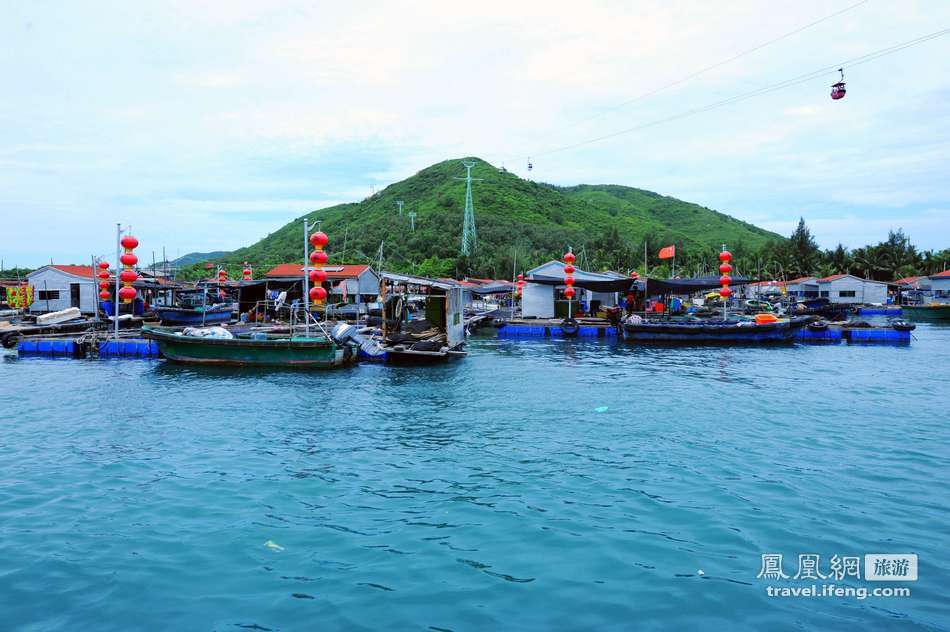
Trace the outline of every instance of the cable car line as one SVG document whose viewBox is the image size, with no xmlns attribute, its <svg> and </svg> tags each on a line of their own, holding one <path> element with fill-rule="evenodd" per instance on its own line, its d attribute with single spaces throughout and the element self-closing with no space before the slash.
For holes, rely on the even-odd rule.
<svg viewBox="0 0 950 632">
<path fill-rule="evenodd" d="M 781 89 L 810 81 L 830 72 L 849 67 L 854 67 L 949 34 L 950 27 L 938 31 L 853 58 L 844 62 L 825 67 L 781 82 L 729 97 L 722 100 L 618 131 L 570 144 L 530 153 L 534 157 L 553 154 L 602 141 L 658 125 L 705 112 Z"/>
<path fill-rule="evenodd" d="M 668 89 L 682 84 L 692 79 L 758 51 L 770 45 L 793 36 L 869 2 L 871 0 L 862 0 L 772 39 L 761 43 L 716 63 L 698 70 L 684 77 L 610 107 L 604 111 L 566 125 L 561 131 L 572 128 L 584 123 L 601 118 L 610 113 L 648 98 Z"/>
</svg>

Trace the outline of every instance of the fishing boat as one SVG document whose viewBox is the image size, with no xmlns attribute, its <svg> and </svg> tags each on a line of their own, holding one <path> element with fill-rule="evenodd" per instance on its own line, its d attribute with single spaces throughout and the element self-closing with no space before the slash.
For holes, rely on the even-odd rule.
<svg viewBox="0 0 950 632">
<path fill-rule="evenodd" d="M 751 344 L 792 342 L 797 332 L 814 319 L 810 316 L 797 316 L 789 318 L 777 318 L 770 315 L 763 314 L 755 319 L 716 319 L 650 320 L 639 318 L 625 320 L 622 326 L 625 339 L 638 342 L 701 343 L 746 343 Z"/>
<path fill-rule="evenodd" d="M 905 305 L 901 306 L 902 314 L 912 320 L 922 321 L 945 322 L 950 322 L 950 303 L 931 303 L 922 305 Z"/>
<path fill-rule="evenodd" d="M 177 291 L 173 305 L 156 305 L 154 309 L 158 318 L 163 325 L 184 326 L 211 326 L 229 322 L 233 313 L 233 304 L 229 301 L 209 301 L 209 292 L 206 288 L 183 291 Z"/>
<path fill-rule="evenodd" d="M 229 322 L 232 316 L 232 307 L 230 303 L 211 305 L 205 307 L 199 306 L 195 307 L 173 306 L 158 306 L 154 308 L 157 316 L 163 324 L 172 325 L 208 326 Z"/>
<path fill-rule="evenodd" d="M 143 337 L 156 341 L 163 356 L 173 362 L 226 365 L 307 368 L 337 368 L 355 363 L 357 355 L 354 346 L 345 343 L 339 344 L 321 329 L 311 335 L 302 335 L 256 331 L 233 334 L 220 327 L 178 330 L 174 328 L 145 326 L 142 330 Z"/>
</svg>

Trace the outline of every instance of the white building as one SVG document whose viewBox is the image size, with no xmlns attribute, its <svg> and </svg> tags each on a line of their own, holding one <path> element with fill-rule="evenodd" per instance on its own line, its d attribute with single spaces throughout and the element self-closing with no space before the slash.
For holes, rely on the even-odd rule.
<svg viewBox="0 0 950 632">
<path fill-rule="evenodd" d="M 932 295 L 933 302 L 950 304 L 950 270 L 946 270 L 937 274 L 928 277 Z"/>
<path fill-rule="evenodd" d="M 552 260 L 527 272 L 525 276 L 525 285 L 522 291 L 522 317 L 527 318 L 563 318 L 567 316 L 568 301 L 563 293 L 567 286 L 556 282 L 564 279 L 564 262 Z M 579 302 L 584 302 L 590 311 L 605 307 L 612 307 L 618 305 L 618 291 L 594 291 L 575 286 L 576 294 L 574 299 L 575 305 Z M 616 273 L 599 273 L 587 272 L 576 268 L 573 275 L 577 283 L 594 282 L 613 283 L 624 280 L 633 281 Z"/>
<path fill-rule="evenodd" d="M 28 310 L 32 313 L 42 313 L 58 311 L 72 307 L 78 307 L 82 313 L 95 313 L 98 289 L 93 273 L 93 266 L 51 264 L 35 270 L 26 276 L 28 283 L 33 287 L 34 301 Z"/>
<path fill-rule="evenodd" d="M 860 278 L 849 274 L 838 274 L 816 280 L 819 290 L 819 296 L 827 298 L 833 303 L 862 304 L 885 304 L 887 300 L 887 283 Z"/>
</svg>

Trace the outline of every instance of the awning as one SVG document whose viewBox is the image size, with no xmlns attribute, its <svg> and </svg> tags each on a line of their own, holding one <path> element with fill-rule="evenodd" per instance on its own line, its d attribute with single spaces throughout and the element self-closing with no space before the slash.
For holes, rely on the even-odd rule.
<svg viewBox="0 0 950 632">
<path fill-rule="evenodd" d="M 647 294 L 651 296 L 663 294 L 686 294 L 721 287 L 719 275 L 693 278 L 660 280 L 651 278 L 647 279 Z M 755 282 L 755 280 L 740 276 L 732 276 L 730 286 L 744 285 Z"/>
<path fill-rule="evenodd" d="M 602 275 L 588 274 L 575 274 L 574 287 L 586 289 L 596 292 L 626 292 L 638 281 L 632 278 L 612 278 Z M 531 275 L 525 279 L 529 283 L 558 286 L 564 285 L 564 277 L 557 277 L 541 275 Z"/>
</svg>

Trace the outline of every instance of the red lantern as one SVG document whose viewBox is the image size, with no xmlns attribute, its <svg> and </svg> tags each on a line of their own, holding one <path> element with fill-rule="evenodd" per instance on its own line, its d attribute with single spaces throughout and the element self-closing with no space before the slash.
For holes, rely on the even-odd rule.
<svg viewBox="0 0 950 632">
<path fill-rule="evenodd" d="M 118 295 L 124 302 L 129 302 L 136 297 L 137 291 L 132 287 L 127 286 L 120 288 Z"/>
<path fill-rule="evenodd" d="M 327 295 L 327 291 L 321 287 L 315 287 L 310 289 L 309 296 L 312 301 L 316 302 L 320 302 L 326 299 Z"/>
<path fill-rule="evenodd" d="M 310 242 L 314 248 L 321 249 L 328 244 L 328 237 L 324 232 L 319 231 L 310 235 Z"/>
<path fill-rule="evenodd" d="M 572 299 L 575 295 L 576 292 L 575 292 L 574 288 L 569 286 L 564 290 L 564 294 L 568 299 Z"/>
<path fill-rule="evenodd" d="M 327 253 L 321 250 L 314 250 L 310 255 L 310 261 L 315 265 L 322 265 L 328 263 L 328 257 Z"/>
<path fill-rule="evenodd" d="M 102 290 L 106 291 L 110 290 L 111 284 L 109 281 L 103 280 L 104 281 L 100 281 L 99 286 Z"/>
<path fill-rule="evenodd" d="M 730 264 L 726 263 L 722 263 L 719 267 L 719 271 L 723 274 L 727 274 L 732 271 L 732 267 Z"/>
<path fill-rule="evenodd" d="M 133 266 L 137 264 L 138 260 L 137 256 L 129 252 L 120 255 L 120 262 L 125 266 Z"/>
<path fill-rule="evenodd" d="M 575 281 L 575 279 L 574 278 L 569 276 L 565 278 L 565 285 L 569 286 L 569 287 L 574 285 Z"/>
<path fill-rule="evenodd" d="M 125 269 L 120 274 L 120 280 L 124 283 L 132 283 L 137 280 L 139 275 L 133 270 L 129 269 Z"/>
<path fill-rule="evenodd" d="M 99 272 L 97 276 L 101 279 L 106 280 L 110 278 L 110 274 L 106 271 L 104 270 L 100 272 Z"/>
<path fill-rule="evenodd" d="M 139 241 L 134 236 L 128 235 L 121 238 L 121 246 L 127 250 L 132 250 L 138 247 Z"/>
<path fill-rule="evenodd" d="M 309 277 L 311 281 L 317 284 L 322 284 L 327 278 L 327 273 L 325 270 L 317 268 L 310 271 Z"/>
<path fill-rule="evenodd" d="M 720 284 L 724 286 L 728 286 L 731 282 L 731 278 L 727 275 L 722 275 L 719 280 Z"/>
<path fill-rule="evenodd" d="M 569 264 L 573 264 L 576 259 L 575 255 L 571 252 L 569 252 L 565 254 L 563 258 L 565 262 Z"/>
<path fill-rule="evenodd" d="M 729 251 L 725 250 L 719 254 L 719 259 L 723 262 L 727 262 L 731 260 L 732 259 L 732 255 Z"/>
<path fill-rule="evenodd" d="M 98 265 L 98 266 L 101 270 L 106 271 L 108 270 L 110 264 L 108 262 L 104 261 L 100 261 Z"/>
<path fill-rule="evenodd" d="M 522 282 L 523 282 L 524 278 L 524 275 L 519 273 L 517 276 L 517 279 Z"/>
<path fill-rule="evenodd" d="M 723 286 L 725 287 L 722 287 L 719 293 L 722 298 L 727 298 L 731 296 L 732 292 L 728 286 Z"/>
<path fill-rule="evenodd" d="M 564 266 L 564 272 L 566 275 L 570 275 L 574 273 L 575 272 L 575 268 L 572 264 L 568 264 Z"/>
<path fill-rule="evenodd" d="M 99 298 L 103 300 L 108 300 L 112 297 L 111 296 L 110 292 L 104 290 L 99 293 Z"/>
</svg>

